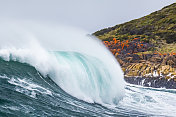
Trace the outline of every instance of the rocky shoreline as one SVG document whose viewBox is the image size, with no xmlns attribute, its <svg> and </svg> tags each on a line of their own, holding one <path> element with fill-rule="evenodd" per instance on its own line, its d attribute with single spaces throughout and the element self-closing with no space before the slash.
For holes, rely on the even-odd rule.
<svg viewBox="0 0 176 117">
<path fill-rule="evenodd" d="M 121 66 L 123 71 L 124 71 L 125 81 L 132 84 L 140 85 L 148 87 L 160 88 L 175 89 L 176 89 L 176 56 L 174 55 L 165 55 L 165 56 L 157 54 L 153 54 L 149 55 L 131 55 L 129 61 L 129 57 L 127 54 L 126 56 L 120 55 L 122 56 L 117 56 L 117 60 L 118 60 Z M 148 57 L 143 57 L 146 56 Z"/>
<path fill-rule="evenodd" d="M 163 77 L 156 77 L 148 78 L 144 77 L 146 78 L 142 77 L 125 77 L 125 81 L 128 83 L 132 84 L 139 85 L 147 87 L 161 88 L 172 89 L 176 89 L 176 83 L 175 79 L 167 79 Z"/>
</svg>

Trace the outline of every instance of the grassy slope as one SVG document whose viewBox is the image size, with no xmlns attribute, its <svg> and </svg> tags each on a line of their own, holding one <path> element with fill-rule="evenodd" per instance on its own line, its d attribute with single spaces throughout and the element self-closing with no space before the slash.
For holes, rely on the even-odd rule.
<svg viewBox="0 0 176 117">
<path fill-rule="evenodd" d="M 97 36 L 99 39 L 104 40 L 112 40 L 114 37 L 120 40 L 124 40 L 129 39 L 129 40 L 133 38 L 138 37 L 145 41 L 155 45 L 154 51 L 155 50 L 156 51 L 167 52 L 176 51 L 176 43 L 175 45 L 176 39 L 176 3 L 174 3 L 158 11 L 154 12 L 149 15 L 143 17 L 139 19 L 137 19 L 127 22 L 123 24 L 117 25 L 116 26 L 104 29 L 101 30 L 94 33 L 93 35 Z"/>
</svg>

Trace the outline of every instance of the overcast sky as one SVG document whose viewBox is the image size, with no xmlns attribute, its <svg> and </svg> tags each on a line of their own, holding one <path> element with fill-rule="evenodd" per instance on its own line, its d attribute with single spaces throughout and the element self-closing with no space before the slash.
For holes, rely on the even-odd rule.
<svg viewBox="0 0 176 117">
<path fill-rule="evenodd" d="M 176 2 L 176 0 L 0 0 L 0 18 L 5 18 L 13 20 L 13 19 L 41 21 L 45 21 L 54 23 L 70 25 L 76 27 L 81 28 L 91 33 L 106 27 L 112 26 L 144 16 L 151 13 L 152 12 L 160 9 L 163 7 L 173 3 Z"/>
</svg>

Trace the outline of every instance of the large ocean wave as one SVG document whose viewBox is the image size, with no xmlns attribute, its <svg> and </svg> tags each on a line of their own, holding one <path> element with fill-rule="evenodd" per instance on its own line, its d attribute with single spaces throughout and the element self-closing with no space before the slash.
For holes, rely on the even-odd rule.
<svg viewBox="0 0 176 117">
<path fill-rule="evenodd" d="M 122 98 L 124 92 L 123 91 L 122 82 L 117 81 L 122 77 L 115 77 L 111 75 L 112 73 L 104 63 L 100 60 L 94 57 L 93 57 L 75 52 L 60 52 L 58 51 L 54 52 L 50 52 L 40 51 L 39 55 L 36 55 L 36 53 L 31 51 L 32 50 L 24 49 L 16 49 L 12 48 L 14 49 L 2 49 L 0 50 L 0 54 L 1 58 L 7 61 L 15 61 L 23 63 L 26 63 L 34 67 L 44 76 L 48 76 L 59 86 L 65 91 L 73 96 L 85 101 L 92 103 L 94 102 L 101 103 L 114 104 L 118 103 L 118 100 Z"/>
<path fill-rule="evenodd" d="M 13 23 L 8 25 L 2 29 L 2 35 L 0 35 L 0 38 L 4 39 L 1 44 L 0 53 L 1 58 L 7 61 L 17 61 L 22 63 L 26 63 L 34 67 L 44 76 L 48 76 L 60 87 L 65 91 L 73 96 L 77 98 L 91 103 L 95 102 L 103 104 L 117 104 L 119 100 L 123 98 L 124 92 L 124 85 L 123 74 L 118 63 L 109 51 L 105 47 L 102 43 L 93 37 L 87 35 L 81 31 L 75 30 L 68 28 L 63 27 L 58 29 L 57 27 L 51 27 L 44 25 L 36 24 L 35 27 L 31 26 L 26 23 L 18 27 Z"/>
</svg>

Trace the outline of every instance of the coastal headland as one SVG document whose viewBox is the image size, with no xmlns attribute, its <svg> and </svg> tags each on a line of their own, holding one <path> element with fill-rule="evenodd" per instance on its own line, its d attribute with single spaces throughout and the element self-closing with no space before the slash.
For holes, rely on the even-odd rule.
<svg viewBox="0 0 176 117">
<path fill-rule="evenodd" d="M 92 34 L 99 38 L 112 53 L 116 58 L 120 64 L 121 67 L 124 73 L 125 80 L 130 83 L 135 84 L 159 88 L 163 87 L 168 88 L 176 88 L 176 3 L 167 6 L 160 10 L 152 13 L 139 19 L 137 19 L 121 24 L 98 31 Z"/>
</svg>

